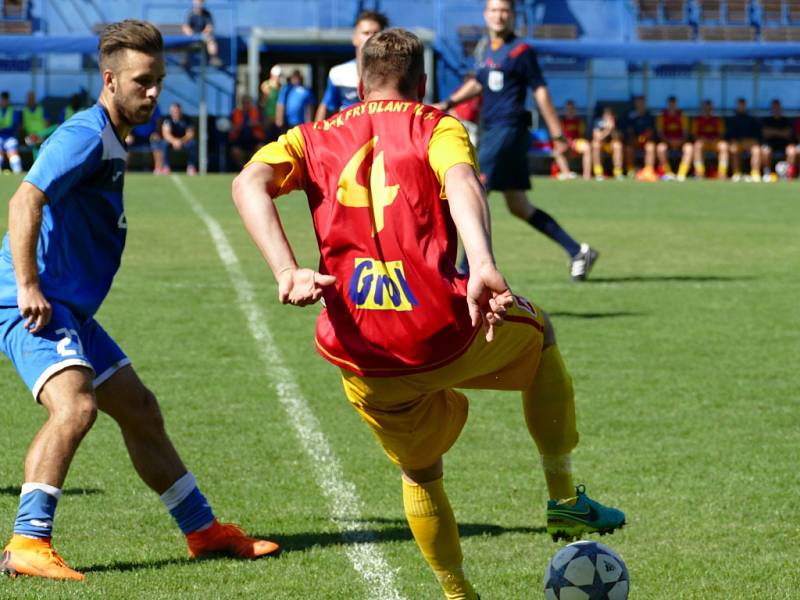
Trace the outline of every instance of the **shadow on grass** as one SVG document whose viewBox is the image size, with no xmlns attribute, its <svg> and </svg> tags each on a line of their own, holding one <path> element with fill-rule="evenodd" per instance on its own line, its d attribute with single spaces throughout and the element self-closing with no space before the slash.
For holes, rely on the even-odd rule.
<svg viewBox="0 0 800 600">
<path fill-rule="evenodd" d="M 726 282 L 749 281 L 756 279 L 756 277 L 750 276 L 726 276 L 704 275 L 632 275 L 630 276 L 608 277 L 591 277 L 584 283 L 651 283 L 668 282 L 683 283 L 687 282 L 692 283 L 713 283 Z"/>
<path fill-rule="evenodd" d="M 299 533 L 287 535 L 275 535 L 275 541 L 281 544 L 282 552 L 291 552 L 304 551 L 313 547 L 326 547 L 368 542 L 377 543 L 400 541 L 413 541 L 413 537 L 405 520 L 399 519 L 382 519 L 376 518 L 358 522 L 364 526 L 364 530 L 352 530 L 344 532 L 331 532 Z M 546 527 L 504 527 L 499 525 L 478 523 L 463 523 L 458 525 L 461 538 L 480 536 L 489 536 L 494 537 L 513 533 L 536 534 L 546 534 Z"/>
<path fill-rule="evenodd" d="M 84 566 L 75 566 L 73 567 L 83 573 L 125 572 L 160 568 L 173 565 L 188 565 L 197 561 L 188 558 L 178 558 L 136 562 L 122 561 L 116 561 L 108 564 Z"/>
<path fill-rule="evenodd" d="M 366 527 L 361 531 L 301 533 L 284 535 L 249 533 L 255 537 L 265 539 L 273 539 L 281 545 L 281 553 L 300 552 L 316 547 L 341 546 L 362 543 L 379 543 L 399 541 L 413 541 L 413 537 L 405 521 L 400 519 L 383 519 L 378 518 L 356 522 Z M 135 562 L 131 561 L 116 561 L 108 564 L 88 565 L 75 565 L 75 568 L 84 573 L 124 572 L 163 568 L 169 566 L 187 566 L 198 561 L 188 558 L 172 558 L 166 559 Z M 462 538 L 477 536 L 490 536 L 494 537 L 514 533 L 519 533 L 537 535 L 546 533 L 546 527 L 506 527 L 490 524 L 466 523 L 459 525 L 459 533 Z M 230 558 L 221 556 L 213 556 L 201 561 L 230 560 Z"/>
<path fill-rule="evenodd" d="M 552 317 L 568 318 L 587 319 L 595 319 L 643 316 L 648 313 L 625 311 L 593 312 L 552 311 L 548 311 L 548 314 Z"/>
<path fill-rule="evenodd" d="M 68 488 L 61 491 L 63 495 L 71 496 L 92 495 L 105 494 L 104 490 L 96 488 Z M 21 488 L 18 486 L 6 486 L 4 487 L 0 487 L 0 495 L 19 496 L 21 492 Z"/>
</svg>

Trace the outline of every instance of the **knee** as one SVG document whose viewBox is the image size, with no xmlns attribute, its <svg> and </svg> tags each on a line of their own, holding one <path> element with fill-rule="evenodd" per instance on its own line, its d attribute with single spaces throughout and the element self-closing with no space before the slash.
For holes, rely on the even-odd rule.
<svg viewBox="0 0 800 600">
<path fill-rule="evenodd" d="M 50 419 L 56 421 L 60 429 L 67 431 L 77 437 L 82 437 L 92 428 L 97 416 L 97 407 L 93 393 L 84 392 L 78 394 L 69 401 L 53 402 L 50 406 Z"/>
<path fill-rule="evenodd" d="M 556 344 L 556 338 L 554 328 L 552 324 L 551 320 L 548 314 L 543 311 L 544 323 L 544 330 L 543 334 L 544 338 L 543 343 L 543 350 L 551 346 Z"/>
<path fill-rule="evenodd" d="M 164 422 L 156 396 L 148 388 L 143 388 L 133 399 L 128 407 L 128 417 L 126 420 L 128 425 L 142 431 L 151 430 L 160 430 L 164 428 Z"/>
</svg>

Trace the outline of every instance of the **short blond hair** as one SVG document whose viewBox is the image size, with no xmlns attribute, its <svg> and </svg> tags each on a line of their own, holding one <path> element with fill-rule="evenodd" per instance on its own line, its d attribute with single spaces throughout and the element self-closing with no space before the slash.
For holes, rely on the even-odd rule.
<svg viewBox="0 0 800 600">
<path fill-rule="evenodd" d="M 146 21 L 128 19 L 119 22 L 111 23 L 103 29 L 99 42 L 99 62 L 101 70 L 108 68 L 118 53 L 124 50 L 128 49 L 152 55 L 162 53 L 164 49 L 162 36 L 160 32 L 153 24 Z"/>
<path fill-rule="evenodd" d="M 424 71 L 424 56 L 423 45 L 417 36 L 405 29 L 393 28 L 375 34 L 364 43 L 361 53 L 361 78 L 366 91 L 376 89 L 390 84 L 395 85 L 401 94 L 410 94 L 414 92 Z"/>
</svg>

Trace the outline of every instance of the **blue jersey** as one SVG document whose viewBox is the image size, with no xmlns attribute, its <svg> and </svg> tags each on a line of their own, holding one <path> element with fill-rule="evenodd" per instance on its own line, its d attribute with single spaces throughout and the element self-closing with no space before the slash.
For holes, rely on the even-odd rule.
<svg viewBox="0 0 800 600">
<path fill-rule="evenodd" d="M 48 202 L 43 209 L 42 223 L 37 249 L 37 260 L 41 288 L 46 298 L 64 304 L 80 317 L 90 317 L 95 314 L 107 294 L 120 264 L 127 228 L 123 205 L 123 188 L 127 149 L 116 133 L 104 108 L 98 104 L 73 116 L 48 138 L 25 180 L 47 195 Z M 17 306 L 17 291 L 8 237 L 6 233 L 0 253 L 0 306 Z"/>
<path fill-rule="evenodd" d="M 360 101 L 357 89 L 359 79 L 356 60 L 352 60 L 335 66 L 330 70 L 326 88 L 322 102 L 327 108 L 330 113 L 338 112 L 355 104 Z"/>
<path fill-rule="evenodd" d="M 312 92 L 307 88 L 302 85 L 297 85 L 287 84 L 282 87 L 279 93 L 278 104 L 284 105 L 285 109 L 285 117 L 287 127 L 293 127 L 306 122 L 306 108 L 314 105 L 314 97 Z"/>
<path fill-rule="evenodd" d="M 545 84 L 535 52 L 529 44 L 511 34 L 498 49 L 492 49 L 490 41 L 483 39 L 476 51 L 475 76 L 483 88 L 481 113 L 483 126 L 488 127 L 496 125 L 528 126 L 528 116 L 525 109 L 528 88 L 535 89 Z"/>
</svg>

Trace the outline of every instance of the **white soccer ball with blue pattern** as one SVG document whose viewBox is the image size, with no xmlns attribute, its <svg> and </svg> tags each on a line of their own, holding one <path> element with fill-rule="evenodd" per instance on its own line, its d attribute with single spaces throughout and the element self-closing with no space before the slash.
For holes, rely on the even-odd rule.
<svg viewBox="0 0 800 600">
<path fill-rule="evenodd" d="M 554 555 L 546 569 L 544 591 L 546 600 L 627 600 L 629 585 L 628 571 L 621 557 L 604 544 L 592 541 L 580 541 L 565 546 Z"/>
</svg>

